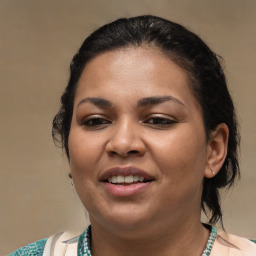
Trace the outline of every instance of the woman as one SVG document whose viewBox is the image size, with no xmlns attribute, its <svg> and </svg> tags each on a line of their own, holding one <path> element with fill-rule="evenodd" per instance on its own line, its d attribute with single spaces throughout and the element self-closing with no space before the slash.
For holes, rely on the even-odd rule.
<svg viewBox="0 0 256 256">
<path fill-rule="evenodd" d="M 75 237 L 70 233 L 58 234 L 18 250 L 10 255 L 112 255 L 196 255 L 256 255 L 256 246 L 252 241 L 218 231 L 212 226 L 200 223 L 201 209 L 209 215 L 209 223 L 223 222 L 219 198 L 219 189 L 232 186 L 239 173 L 237 154 L 239 139 L 234 108 L 218 58 L 200 38 L 180 25 L 154 16 L 141 16 L 128 19 L 121 19 L 100 28 L 87 38 L 71 63 L 71 74 L 69 83 L 61 99 L 62 105 L 53 122 L 53 137 L 58 143 L 60 137 L 70 163 L 71 171 L 70 175 L 82 203 L 88 211 L 91 224 L 82 235 Z"/>
</svg>

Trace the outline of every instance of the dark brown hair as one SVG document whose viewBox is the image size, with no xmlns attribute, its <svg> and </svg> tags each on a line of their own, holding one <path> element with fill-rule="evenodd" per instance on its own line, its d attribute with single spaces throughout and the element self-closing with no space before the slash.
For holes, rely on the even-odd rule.
<svg viewBox="0 0 256 256">
<path fill-rule="evenodd" d="M 227 156 L 221 169 L 216 176 L 210 179 L 206 178 L 204 180 L 201 207 L 206 213 L 207 208 L 210 213 L 210 223 L 215 223 L 220 219 L 222 223 L 222 213 L 220 203 L 219 189 L 226 187 L 230 188 L 239 174 L 238 151 L 240 139 L 238 132 L 235 112 L 232 100 L 228 90 L 224 73 L 220 63 L 220 59 L 197 35 L 178 24 L 158 17 L 148 15 L 130 18 L 119 19 L 109 24 L 102 26 L 88 37 L 84 42 L 78 52 L 74 57 L 70 66 L 70 77 L 69 82 L 61 98 L 61 106 L 59 111 L 53 121 L 52 135 L 55 142 L 61 142 L 62 148 L 63 146 L 69 159 L 68 140 L 73 111 L 74 97 L 78 81 L 86 64 L 93 58 L 104 52 L 120 48 L 132 46 L 138 47 L 142 45 L 147 45 L 156 47 L 169 57 L 177 64 L 188 72 L 191 82 L 193 91 L 202 108 L 205 128 L 207 138 L 209 137 L 210 131 L 214 130 L 219 123 L 226 123 L 229 129 L 229 138 Z"/>
</svg>

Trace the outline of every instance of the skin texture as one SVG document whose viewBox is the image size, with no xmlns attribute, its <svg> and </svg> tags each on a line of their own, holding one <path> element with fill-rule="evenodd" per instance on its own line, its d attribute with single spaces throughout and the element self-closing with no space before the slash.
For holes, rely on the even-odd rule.
<svg viewBox="0 0 256 256">
<path fill-rule="evenodd" d="M 217 174 L 225 158 L 228 136 L 228 129 L 224 124 L 220 124 L 207 141 L 204 128 L 201 108 L 194 96 L 189 85 L 186 72 L 165 56 L 159 50 L 147 47 L 121 49 L 101 54 L 87 64 L 80 78 L 75 96 L 74 109 L 69 138 L 69 148 L 71 172 L 77 192 L 82 202 L 88 211 L 92 225 L 93 239 L 92 244 L 94 255 L 152 255 L 156 253 L 160 255 L 191 255 L 191 249 L 197 255 L 201 255 L 207 241 L 209 233 L 200 222 L 200 209 L 203 177 L 210 178 Z M 114 196 L 107 191 L 104 183 L 100 181 L 100 177 L 109 169 L 115 167 L 129 167 L 129 165 L 140 169 L 153 177 L 153 181 L 141 192 L 133 196 L 123 197 Z M 170 97 L 161 103 L 140 105 L 139 102 L 148 97 L 166 97 Z M 109 104 L 96 103 L 84 99 L 89 97 L 107 100 Z"/>
</svg>

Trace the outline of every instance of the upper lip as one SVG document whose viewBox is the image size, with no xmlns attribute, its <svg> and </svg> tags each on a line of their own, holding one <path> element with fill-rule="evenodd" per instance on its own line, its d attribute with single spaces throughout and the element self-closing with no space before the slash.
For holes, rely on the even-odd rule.
<svg viewBox="0 0 256 256">
<path fill-rule="evenodd" d="M 100 176 L 100 181 L 107 181 L 109 177 L 121 175 L 124 176 L 134 175 L 141 177 L 143 177 L 145 181 L 155 180 L 154 179 L 154 177 L 142 170 L 136 167 L 130 166 L 116 166 L 118 167 L 114 167 L 107 170 Z"/>
</svg>

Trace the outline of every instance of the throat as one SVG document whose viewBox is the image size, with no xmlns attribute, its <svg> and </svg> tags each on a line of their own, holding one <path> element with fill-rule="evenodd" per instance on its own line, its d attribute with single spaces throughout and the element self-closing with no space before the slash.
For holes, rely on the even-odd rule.
<svg viewBox="0 0 256 256">
<path fill-rule="evenodd" d="M 92 256 L 110 256 L 120 256 L 118 255 L 127 256 L 139 256 L 144 255 L 151 256 L 155 255 L 162 256 L 171 256 L 169 255 L 182 256 L 186 255 L 195 256 L 209 256 L 210 252 L 204 250 L 207 249 L 211 249 L 208 245 L 209 241 L 211 237 L 208 229 L 207 231 L 204 227 L 201 233 L 199 229 L 196 234 L 192 235 L 189 230 L 181 237 L 180 236 L 178 231 L 176 235 L 175 232 L 167 232 L 159 234 L 159 232 L 148 234 L 151 232 L 147 232 L 146 238 L 141 239 L 135 235 L 133 239 L 131 236 L 126 238 L 122 238 L 118 233 L 114 234 L 106 229 L 102 232 L 93 232 L 93 238 L 91 242 L 91 249 L 93 253 Z"/>
</svg>

